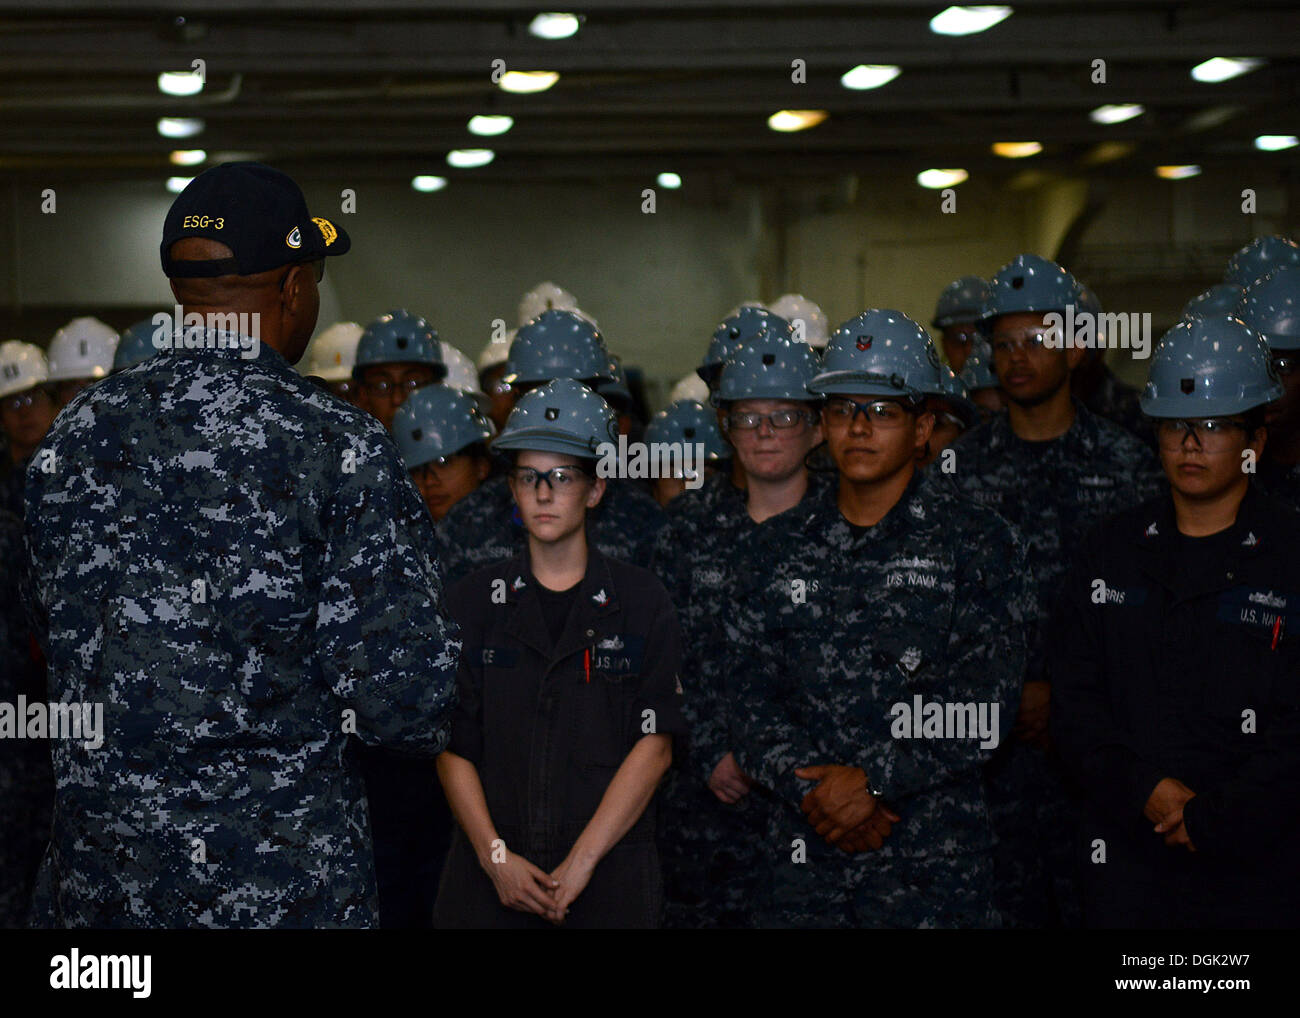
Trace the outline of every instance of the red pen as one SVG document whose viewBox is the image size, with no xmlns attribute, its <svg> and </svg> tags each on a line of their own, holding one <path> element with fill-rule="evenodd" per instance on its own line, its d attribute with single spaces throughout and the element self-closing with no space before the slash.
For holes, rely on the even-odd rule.
<svg viewBox="0 0 1300 1018">
<path fill-rule="evenodd" d="M 1272 636 L 1271 650 L 1275 651 L 1277 647 L 1282 625 L 1282 616 L 1279 614 L 1275 620 Z"/>
<path fill-rule="evenodd" d="M 584 648 L 584 666 L 585 680 L 588 684 L 590 681 L 590 648 Z"/>
</svg>

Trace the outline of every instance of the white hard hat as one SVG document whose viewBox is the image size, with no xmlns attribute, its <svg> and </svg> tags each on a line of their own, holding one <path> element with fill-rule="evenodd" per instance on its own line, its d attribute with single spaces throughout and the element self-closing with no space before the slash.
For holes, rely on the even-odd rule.
<svg viewBox="0 0 1300 1018">
<path fill-rule="evenodd" d="M 479 387 L 478 370 L 473 361 L 465 354 L 445 340 L 439 340 L 443 361 L 447 369 L 443 384 L 476 397 L 484 395 Z"/>
<path fill-rule="evenodd" d="M 708 386 L 696 373 L 692 372 L 678 381 L 671 390 L 669 403 L 674 403 L 683 399 L 699 402 L 709 406 L 710 392 Z"/>
<path fill-rule="evenodd" d="M 314 375 L 330 382 L 351 380 L 358 344 L 364 328 L 354 322 L 339 322 L 319 333 L 312 344 L 306 363 L 305 374 Z"/>
<path fill-rule="evenodd" d="M 769 306 L 769 310 L 788 321 L 793 327 L 797 321 L 803 321 L 803 339 L 811 346 L 818 349 L 825 348 L 829 341 L 829 334 L 827 318 L 819 305 L 800 294 L 784 294 Z"/>
<path fill-rule="evenodd" d="M 93 317 L 79 317 L 69 322 L 55 333 L 49 345 L 47 356 L 49 381 L 104 377 L 110 372 L 118 340 L 118 333 L 105 323 Z"/>
<path fill-rule="evenodd" d="M 0 398 L 19 393 L 47 382 L 49 375 L 46 357 L 40 348 L 32 344 L 11 340 L 0 344 Z"/>
<path fill-rule="evenodd" d="M 574 295 L 553 283 L 548 281 L 539 284 L 521 297 L 518 307 L 518 324 L 522 326 L 535 318 L 543 312 L 552 309 L 577 311 L 577 301 Z"/>
<path fill-rule="evenodd" d="M 767 306 L 757 300 L 744 300 L 726 314 L 723 318 L 728 318 L 733 317 L 738 314 L 742 307 L 749 307 L 767 310 Z"/>
<path fill-rule="evenodd" d="M 477 368 L 480 373 L 505 362 L 508 358 L 509 351 L 518 329 L 511 329 L 500 339 L 495 338 L 489 341 L 480 354 L 477 361 Z"/>
</svg>

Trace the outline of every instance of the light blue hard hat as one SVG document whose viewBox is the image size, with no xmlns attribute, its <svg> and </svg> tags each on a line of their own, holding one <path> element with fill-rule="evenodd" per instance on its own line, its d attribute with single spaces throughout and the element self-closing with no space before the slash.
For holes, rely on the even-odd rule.
<svg viewBox="0 0 1300 1018">
<path fill-rule="evenodd" d="M 1081 288 L 1074 276 L 1056 262 L 1031 254 L 1020 254 L 997 272 L 990 282 L 989 297 L 980 318 L 980 328 L 988 334 L 994 320 L 1001 315 L 1022 312 L 1044 313 L 1063 310 L 1070 306 L 1079 307 Z"/>
<path fill-rule="evenodd" d="M 477 401 L 469 394 L 442 384 L 435 383 L 417 389 L 394 413 L 391 431 L 407 468 L 411 469 L 440 458 L 452 455 L 476 443 L 489 441 L 494 431 L 490 422 L 483 414 Z"/>
<path fill-rule="evenodd" d="M 990 346 L 984 338 L 977 338 L 974 343 L 961 371 L 958 376 L 968 393 L 986 389 L 994 389 L 999 387 L 998 379 L 992 369 L 992 355 Z"/>
<path fill-rule="evenodd" d="M 1196 317 L 1212 317 L 1233 314 L 1245 291 L 1243 287 L 1234 283 L 1217 283 L 1188 301 L 1182 310 L 1180 318 L 1184 319 Z"/>
<path fill-rule="evenodd" d="M 704 445 L 705 459 L 712 461 L 732 457 L 732 448 L 724 439 L 719 429 L 714 411 L 696 401 L 683 399 L 674 402 L 654 416 L 645 429 L 645 442 L 690 445 L 698 443 Z"/>
<path fill-rule="evenodd" d="M 960 278 L 947 285 L 939 296 L 931 325 L 941 329 L 953 325 L 979 322 L 989 294 L 989 282 L 983 278 L 972 274 Z"/>
<path fill-rule="evenodd" d="M 743 305 L 721 323 L 715 331 L 703 361 L 697 369 L 697 373 L 712 389 L 716 384 L 726 361 L 747 342 L 765 332 L 771 335 L 782 335 L 794 342 L 793 330 L 788 321 L 765 308 Z"/>
<path fill-rule="evenodd" d="M 1271 364 L 1268 347 L 1262 336 L 1235 317 L 1223 316 L 1182 321 L 1166 332 L 1154 349 L 1149 377 L 1140 399 L 1141 410 L 1152 418 L 1195 418 L 1233 415 L 1270 403 L 1283 396 L 1284 389 Z"/>
<path fill-rule="evenodd" d="M 575 379 L 557 378 L 521 396 L 501 432 L 492 444 L 493 450 L 526 450 L 554 452 L 585 458 L 600 457 L 602 443 L 618 443 L 619 433 L 617 418 L 611 407 L 594 391 Z"/>
<path fill-rule="evenodd" d="M 733 352 L 724 363 L 717 389 L 712 398 L 715 405 L 746 399 L 778 399 L 815 402 L 820 398 L 808 390 L 808 384 L 821 370 L 822 366 L 817 354 L 808 344 L 790 339 L 789 330 L 762 330 Z"/>
<path fill-rule="evenodd" d="M 428 364 L 434 368 L 434 381 L 440 381 L 446 376 L 447 368 L 443 360 L 437 331 L 422 317 L 400 308 L 379 316 L 366 326 L 358 342 L 352 376 L 359 380 L 365 368 L 374 365 L 398 363 Z"/>
<path fill-rule="evenodd" d="M 938 385 L 940 360 L 933 342 L 925 329 L 900 311 L 888 309 L 870 309 L 845 322 L 834 331 L 822 359 L 821 370 L 807 386 L 815 394 L 903 396 L 920 399 L 926 391 Z"/>
<path fill-rule="evenodd" d="M 146 319 L 135 323 L 122 332 L 114 353 L 111 374 L 133 366 L 154 356 L 158 351 L 153 342 L 153 338 L 156 328 L 153 319 Z"/>
<path fill-rule="evenodd" d="M 1250 327 L 1262 335 L 1271 350 L 1300 350 L 1300 266 L 1287 265 L 1278 268 L 1246 290 L 1234 313 Z"/>
<path fill-rule="evenodd" d="M 1223 281 L 1247 287 L 1282 265 L 1300 265 L 1300 246 L 1292 239 L 1279 235 L 1272 235 L 1257 238 L 1234 253 L 1229 260 Z"/>
<path fill-rule="evenodd" d="M 519 328 L 508 354 L 504 379 L 509 384 L 544 383 L 561 377 L 588 382 L 609 382 L 615 379 L 610 357 L 603 338 L 592 322 L 576 312 L 551 308 Z"/>
</svg>

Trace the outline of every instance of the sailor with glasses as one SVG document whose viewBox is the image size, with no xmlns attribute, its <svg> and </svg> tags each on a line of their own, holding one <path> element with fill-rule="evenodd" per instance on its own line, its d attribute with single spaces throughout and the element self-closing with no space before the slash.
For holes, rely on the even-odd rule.
<svg viewBox="0 0 1300 1018">
<path fill-rule="evenodd" d="M 447 372 L 436 332 L 425 319 L 401 309 L 383 314 L 368 324 L 358 341 L 352 375 L 356 385 L 356 405 L 376 417 L 389 430 L 397 410 L 417 389 L 443 379 Z"/>
<path fill-rule="evenodd" d="M 663 586 L 646 570 L 605 556 L 588 542 L 586 519 L 608 487 L 594 469 L 601 445 L 618 440 L 616 414 L 597 394 L 573 379 L 558 379 L 522 397 L 493 445 L 513 458 L 509 479 L 528 537 L 522 552 L 469 574 L 448 591 L 464 642 L 458 677 L 459 697 L 449 747 L 438 759 L 439 776 L 458 824 L 434 910 L 434 925 L 446 928 L 545 928 L 549 923 L 579 928 L 647 928 L 661 924 L 662 884 L 655 835 L 655 791 L 672 760 L 674 745 L 687 731 L 681 709 L 681 637 L 673 607 Z"/>
<path fill-rule="evenodd" d="M 691 744 L 665 792 L 661 820 L 667 898 L 666 923 L 673 927 L 724 928 L 751 925 L 766 868 L 760 848 L 770 825 L 771 804 L 738 765 L 734 755 L 731 717 L 736 705 L 727 684 L 732 652 L 723 623 L 736 598 L 738 554 L 769 519 L 794 507 L 826 483 L 806 467 L 806 458 L 823 440 L 819 398 L 806 388 L 821 367 L 810 345 L 793 340 L 779 318 L 767 316 L 778 325 L 749 336 L 724 360 L 714 399 L 745 488 L 735 486 L 732 471 L 720 471 L 670 504 L 669 521 L 656 543 L 654 569 L 670 591 L 688 645 L 696 649 L 692 693 L 686 709 L 692 732 Z"/>
<path fill-rule="evenodd" d="M 938 384 L 939 357 L 925 329 L 896 310 L 869 310 L 837 328 L 808 391 L 825 399 L 820 424 L 837 471 L 834 482 L 757 530 L 736 567 L 735 602 L 723 616 L 729 651 L 730 745 L 739 769 L 775 804 L 767 837 L 761 842 L 768 888 L 755 906 L 757 926 L 894 927 L 989 927 L 998 924 L 993 902 L 992 834 L 980 772 L 1007 729 L 1024 662 L 1025 574 L 1021 544 L 1007 522 L 921 474 L 915 463 L 934 427 L 924 391 Z M 972 728 L 933 739 L 921 735 L 920 711 L 948 703 L 984 720 L 984 739 Z M 916 722 L 899 719 L 915 710 Z"/>
<path fill-rule="evenodd" d="M 1155 425 L 1167 488 L 1164 494 L 1101 525 L 1085 540 L 1080 562 L 1063 582 L 1049 648 L 1053 685 L 1052 737 L 1085 796 L 1074 839 L 1074 859 L 1083 876 L 1085 921 L 1091 927 L 1207 929 L 1293 927 L 1300 896 L 1295 860 L 1300 848 L 1300 808 L 1295 793 L 1300 769 L 1300 513 L 1250 483 L 1252 469 L 1271 440 L 1266 410 L 1284 391 L 1263 338 L 1235 317 L 1216 316 L 1180 322 L 1157 345 L 1141 406 Z"/>
</svg>

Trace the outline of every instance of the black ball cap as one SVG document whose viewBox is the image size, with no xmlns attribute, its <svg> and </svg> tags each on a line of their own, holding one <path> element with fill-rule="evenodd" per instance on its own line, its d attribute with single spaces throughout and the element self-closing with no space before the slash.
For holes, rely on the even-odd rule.
<svg viewBox="0 0 1300 1018">
<path fill-rule="evenodd" d="M 346 231 L 328 220 L 310 216 L 302 190 L 287 174 L 256 162 L 235 162 L 212 167 L 195 177 L 176 198 L 166 216 L 160 252 L 163 271 L 170 279 L 256 274 L 291 263 L 315 261 L 326 256 L 346 254 L 351 245 Z M 173 243 L 186 237 L 206 237 L 223 243 L 234 253 L 232 258 L 196 261 L 174 260 L 168 254 Z"/>
</svg>

